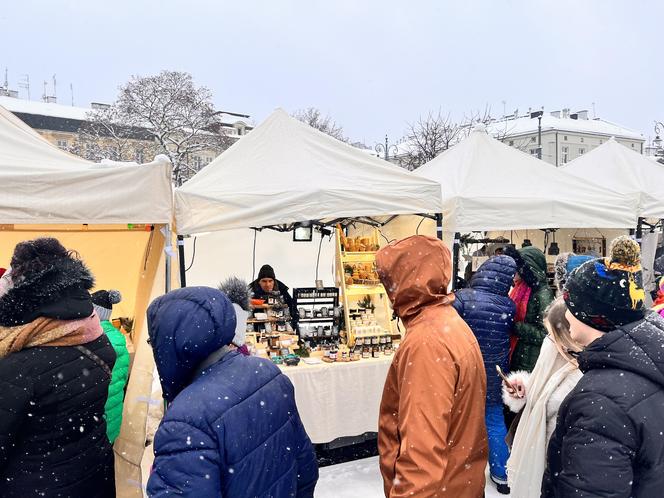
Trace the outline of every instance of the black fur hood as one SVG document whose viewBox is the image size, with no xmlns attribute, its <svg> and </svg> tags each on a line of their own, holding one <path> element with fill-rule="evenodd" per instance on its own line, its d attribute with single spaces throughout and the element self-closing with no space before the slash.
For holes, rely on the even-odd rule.
<svg viewBox="0 0 664 498">
<path fill-rule="evenodd" d="M 27 275 L 25 279 L 15 284 L 5 295 L 0 298 L 0 326 L 13 326 L 28 323 L 41 316 L 59 319 L 77 319 L 89 316 L 93 313 L 92 303 L 89 291 L 94 285 L 94 278 L 91 272 L 81 261 L 74 259 L 62 259 L 40 272 Z"/>
</svg>

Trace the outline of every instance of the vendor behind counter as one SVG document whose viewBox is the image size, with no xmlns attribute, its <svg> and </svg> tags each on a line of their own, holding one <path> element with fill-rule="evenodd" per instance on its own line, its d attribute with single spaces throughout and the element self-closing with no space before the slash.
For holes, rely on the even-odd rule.
<svg viewBox="0 0 664 498">
<path fill-rule="evenodd" d="M 254 298 L 261 299 L 267 299 L 268 295 L 276 291 L 280 293 L 285 303 L 289 309 L 291 317 L 291 323 L 294 331 L 296 331 L 299 318 L 298 310 L 292 297 L 289 293 L 289 287 L 282 282 L 276 279 L 275 271 L 271 266 L 266 264 L 261 267 L 257 279 L 250 284 L 250 288 Z"/>
</svg>

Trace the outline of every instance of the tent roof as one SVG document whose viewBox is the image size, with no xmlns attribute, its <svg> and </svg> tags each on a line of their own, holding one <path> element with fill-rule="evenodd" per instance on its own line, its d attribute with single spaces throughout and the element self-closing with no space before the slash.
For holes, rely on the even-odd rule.
<svg viewBox="0 0 664 498">
<path fill-rule="evenodd" d="M 612 138 L 607 142 L 574 160 L 562 169 L 580 178 L 592 181 L 599 185 L 638 199 L 638 215 L 645 218 L 664 218 L 664 166 L 624 146 Z"/>
<path fill-rule="evenodd" d="M 63 151 L 49 143 L 10 112 L 0 106 L 0 184 L 3 192 L 0 198 L 0 223 L 13 224 L 56 224 L 79 223 L 111 224 L 134 223 L 170 223 L 172 216 L 171 166 L 167 159 L 159 159 L 152 163 L 138 166 L 134 165 L 112 166 L 90 162 Z"/>
<path fill-rule="evenodd" d="M 325 219 L 402 214 L 431 213 L 440 212 L 440 186 L 435 182 L 417 176 L 326 135 L 291 117 L 284 110 L 278 109 L 262 123 L 175 191 L 177 232 L 181 234 L 189 234 L 233 228 L 257 227 Z"/>
<path fill-rule="evenodd" d="M 623 228 L 635 226 L 636 222 L 635 204 L 625 197 L 587 182 L 583 182 L 545 162 L 506 145 L 488 135 L 483 126 L 478 126 L 471 133 L 469 137 L 416 170 L 416 174 L 438 181 L 442 187 L 443 209 L 443 221 L 446 230 L 464 232 L 476 230 L 494 230 L 592 227 L 605 228 Z"/>
</svg>

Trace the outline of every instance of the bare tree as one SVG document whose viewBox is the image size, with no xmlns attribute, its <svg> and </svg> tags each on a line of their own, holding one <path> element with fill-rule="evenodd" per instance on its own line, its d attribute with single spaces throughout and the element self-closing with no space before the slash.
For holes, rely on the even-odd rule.
<svg viewBox="0 0 664 498">
<path fill-rule="evenodd" d="M 449 114 L 445 115 L 439 109 L 437 113 L 429 112 L 425 118 L 421 116 L 416 123 L 408 125 L 409 129 L 406 138 L 406 153 L 398 156 L 397 161 L 403 167 L 412 170 L 433 159 L 456 143 L 461 137 L 463 127 L 451 119 Z"/>
<path fill-rule="evenodd" d="M 293 113 L 293 117 L 311 126 L 316 129 L 333 137 L 343 142 L 347 142 L 348 138 L 344 136 L 343 128 L 339 125 L 328 115 L 323 115 L 319 109 L 312 107 L 298 110 Z"/>
<path fill-rule="evenodd" d="M 116 161 L 131 161 L 144 162 L 146 158 L 150 158 L 157 153 L 158 147 L 152 135 L 144 129 L 125 125 L 117 107 L 111 105 L 95 109 L 87 114 L 87 119 L 79 129 L 76 140 L 69 151 L 90 160 L 97 161 L 104 159 L 110 159 Z"/>
<path fill-rule="evenodd" d="M 100 156 L 124 160 L 162 153 L 167 154 L 173 165 L 173 179 L 176 185 L 182 184 L 205 165 L 201 153 L 213 156 L 225 150 L 233 142 L 224 131 L 219 114 L 214 108 L 211 92 L 207 88 L 196 86 L 190 74 L 176 71 L 163 71 L 156 75 L 146 77 L 134 76 L 124 85 L 120 87 L 117 100 L 109 108 L 92 112 L 89 122 L 82 128 L 78 146 L 80 155 Z"/>
</svg>

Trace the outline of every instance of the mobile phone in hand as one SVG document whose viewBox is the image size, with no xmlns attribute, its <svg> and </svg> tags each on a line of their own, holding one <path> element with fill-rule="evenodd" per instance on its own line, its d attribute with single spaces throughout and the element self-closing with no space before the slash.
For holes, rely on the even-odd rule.
<svg viewBox="0 0 664 498">
<path fill-rule="evenodd" d="M 498 374 L 502 379 L 508 388 L 512 389 L 513 392 L 516 393 L 518 392 L 515 386 L 509 381 L 507 377 L 504 373 L 499 365 L 496 365 L 496 369 Z"/>
</svg>

